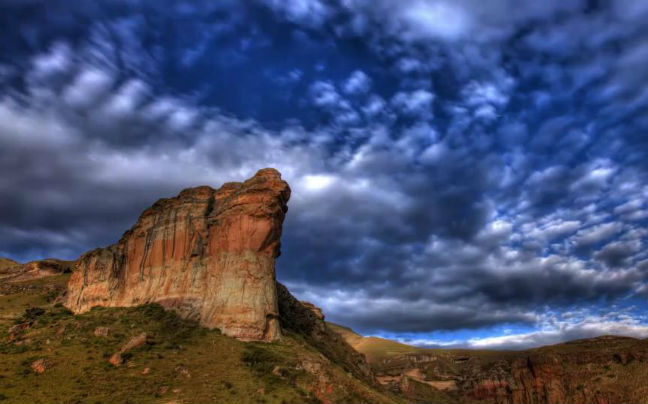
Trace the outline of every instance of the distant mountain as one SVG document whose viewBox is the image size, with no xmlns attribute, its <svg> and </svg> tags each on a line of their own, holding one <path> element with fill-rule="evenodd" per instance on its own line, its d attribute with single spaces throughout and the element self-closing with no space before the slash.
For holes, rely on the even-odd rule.
<svg viewBox="0 0 648 404">
<path fill-rule="evenodd" d="M 349 328 L 329 323 L 329 327 L 337 332 L 352 346 L 366 356 L 380 383 L 395 393 L 415 401 L 459 403 L 471 403 L 475 402 L 525 404 L 538 403 L 620 403 L 624 402 L 643 403 L 648 402 L 648 341 L 625 337 L 609 336 L 572 341 L 561 344 L 522 351 L 504 351 L 457 349 L 433 349 L 419 348 L 380 338 L 361 336 Z"/>
</svg>

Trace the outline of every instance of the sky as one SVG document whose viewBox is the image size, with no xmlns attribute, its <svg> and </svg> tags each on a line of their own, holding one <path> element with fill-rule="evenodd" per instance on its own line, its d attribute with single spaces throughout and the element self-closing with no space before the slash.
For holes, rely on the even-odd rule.
<svg viewBox="0 0 648 404">
<path fill-rule="evenodd" d="M 0 255 L 23 261 L 47 257 L 74 259 L 89 249 L 114 243 L 154 201 L 188 187 L 244 180 L 265 166 L 278 168 L 293 190 L 282 238 L 282 254 L 276 265 L 277 277 L 298 297 L 321 306 L 328 319 L 361 332 L 423 346 L 517 349 L 606 334 L 648 337 L 648 54 L 648 1 L 383 0 L 136 1 L 0 0 Z"/>
</svg>

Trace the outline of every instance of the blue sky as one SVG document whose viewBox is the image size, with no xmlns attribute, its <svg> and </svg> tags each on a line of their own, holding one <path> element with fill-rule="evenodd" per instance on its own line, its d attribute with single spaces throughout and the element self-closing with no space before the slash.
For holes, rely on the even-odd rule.
<svg viewBox="0 0 648 404">
<path fill-rule="evenodd" d="M 647 337 L 646 304 L 648 277 L 647 227 L 648 81 L 648 3 L 637 1 L 599 1 L 345 0 L 170 1 L 166 2 L 116 0 L 91 2 L 0 0 L 0 171 L 0 254 L 22 261 L 44 257 L 74 258 L 89 249 L 115 242 L 147 206 L 186 187 L 245 179 L 264 166 L 277 167 L 293 189 L 276 276 L 298 296 L 321 306 L 329 319 L 370 335 L 381 335 L 426 346 L 520 348 L 609 333 Z"/>
</svg>

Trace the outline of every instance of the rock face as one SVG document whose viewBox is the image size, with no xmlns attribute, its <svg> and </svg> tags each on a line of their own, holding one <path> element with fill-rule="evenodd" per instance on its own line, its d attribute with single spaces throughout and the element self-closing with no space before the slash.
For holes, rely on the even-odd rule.
<svg viewBox="0 0 648 404">
<path fill-rule="evenodd" d="M 76 313 L 82 313 L 95 306 L 133 306 L 154 302 L 176 311 L 185 318 L 194 318 L 207 328 L 219 328 L 223 333 L 240 339 L 272 341 L 280 336 L 277 296 L 275 284 L 275 258 L 280 254 L 280 238 L 290 192 L 289 186 L 275 169 L 262 169 L 243 183 L 227 183 L 217 190 L 204 186 L 183 190 L 177 197 L 160 200 L 143 212 L 135 225 L 123 235 L 119 242 L 106 248 L 96 249 L 81 256 L 69 282 L 65 306 Z"/>
</svg>

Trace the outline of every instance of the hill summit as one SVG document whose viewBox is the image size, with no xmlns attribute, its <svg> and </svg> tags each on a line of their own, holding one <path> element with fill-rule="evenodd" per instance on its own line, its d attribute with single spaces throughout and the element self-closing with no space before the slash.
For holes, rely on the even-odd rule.
<svg viewBox="0 0 648 404">
<path fill-rule="evenodd" d="M 177 197 L 161 199 L 143 212 L 133 227 L 114 245 L 93 250 L 82 255 L 68 285 L 65 306 L 75 313 L 83 313 L 96 306 L 126 307 L 155 303 L 179 313 L 181 317 L 198 320 L 204 327 L 220 329 L 224 334 L 244 340 L 275 341 L 281 334 L 275 278 L 275 259 L 280 253 L 280 236 L 291 190 L 276 169 L 267 168 L 260 170 L 252 177 L 244 182 L 229 182 L 216 190 L 207 186 L 185 189 Z"/>
</svg>

